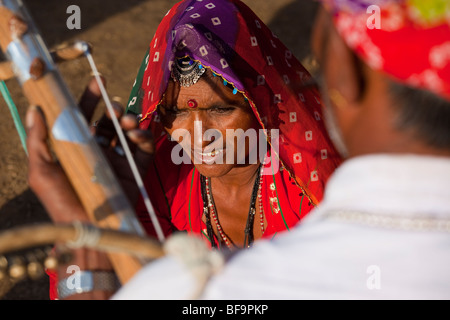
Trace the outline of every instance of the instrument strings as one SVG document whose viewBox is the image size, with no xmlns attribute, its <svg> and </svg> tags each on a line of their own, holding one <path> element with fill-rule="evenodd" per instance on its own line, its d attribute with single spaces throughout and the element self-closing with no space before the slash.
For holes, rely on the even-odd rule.
<svg viewBox="0 0 450 320">
<path fill-rule="evenodd" d="M 135 161 L 129 147 L 126 139 L 112 105 L 107 92 L 103 83 L 88 45 L 85 43 L 80 43 L 81 46 L 92 70 L 94 76 L 99 87 L 106 106 L 111 118 L 127 160 L 130 165 L 132 172 L 147 210 L 149 214 L 157 235 L 159 241 L 163 243 L 165 241 L 165 237 L 152 205 L 143 181 L 140 175 Z"/>
</svg>

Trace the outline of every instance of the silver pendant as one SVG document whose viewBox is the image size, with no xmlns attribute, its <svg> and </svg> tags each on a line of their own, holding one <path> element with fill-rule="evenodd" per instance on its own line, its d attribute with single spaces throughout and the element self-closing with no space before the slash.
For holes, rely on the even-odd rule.
<svg viewBox="0 0 450 320">
<path fill-rule="evenodd" d="M 189 87 L 197 83 L 201 76 L 205 73 L 206 69 L 197 61 L 193 61 L 188 57 L 184 57 L 186 58 L 177 59 L 174 64 L 171 74 L 172 79 L 176 82 L 179 82 L 181 86 L 185 87 Z"/>
</svg>

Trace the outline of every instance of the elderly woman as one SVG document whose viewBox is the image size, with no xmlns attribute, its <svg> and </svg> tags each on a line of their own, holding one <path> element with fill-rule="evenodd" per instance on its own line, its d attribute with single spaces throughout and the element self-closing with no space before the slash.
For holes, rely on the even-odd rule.
<svg viewBox="0 0 450 320">
<path fill-rule="evenodd" d="M 293 226 L 320 201 L 326 180 L 337 165 L 339 160 L 326 134 L 321 115 L 321 106 L 318 92 L 312 89 L 306 90 L 304 84 L 310 82 L 309 74 L 255 14 L 240 1 L 217 1 L 209 3 L 194 1 L 182 1 L 171 9 L 161 23 L 149 47 L 130 98 L 127 112 L 139 115 L 141 129 L 151 128 L 156 136 L 165 135 L 156 142 L 156 158 L 147 175 L 148 188 L 159 214 L 164 231 L 184 230 L 202 235 L 215 247 L 249 247 L 253 238 L 270 237 Z M 242 132 L 253 132 L 259 140 L 256 147 L 243 138 Z M 144 221 L 147 214 L 143 205 L 138 205 L 138 212 L 149 233 L 154 229 Z M 177 141 L 183 146 L 183 152 L 191 161 L 178 162 Z M 230 148 L 234 141 L 232 133 L 242 130 L 235 148 Z M 213 139 L 205 137 L 212 130 Z M 250 155 L 257 153 L 256 162 Z M 181 128 L 186 134 L 179 134 Z"/>
<path fill-rule="evenodd" d="M 288 230 L 303 218 L 322 199 L 324 186 L 329 176 L 339 164 L 340 159 L 327 135 L 322 118 L 321 100 L 309 74 L 293 55 L 249 8 L 239 0 L 225 0 L 210 2 L 184 0 L 174 6 L 163 19 L 151 43 L 138 74 L 127 108 L 128 115 L 121 120 L 129 122 L 131 114 L 137 125 L 124 125 L 130 132 L 131 141 L 148 147 L 150 140 L 145 134 L 152 131 L 155 146 L 147 149 L 154 154 L 153 161 L 139 162 L 144 166 L 146 186 L 163 231 L 167 236 L 176 231 L 185 231 L 202 236 L 212 248 L 249 248 L 255 239 L 275 237 L 278 233 Z M 149 235 L 154 235 L 155 231 L 142 200 L 138 200 L 136 208 L 139 218 Z M 61 202 L 57 206 L 48 201 L 42 200 L 48 209 L 57 215 L 68 196 L 60 196 Z M 56 194 L 59 190 L 46 190 L 40 185 L 35 192 L 43 198 L 49 194 Z M 137 199 L 137 189 L 127 188 L 127 192 Z M 105 133 L 106 124 L 99 124 L 98 135 Z"/>
</svg>

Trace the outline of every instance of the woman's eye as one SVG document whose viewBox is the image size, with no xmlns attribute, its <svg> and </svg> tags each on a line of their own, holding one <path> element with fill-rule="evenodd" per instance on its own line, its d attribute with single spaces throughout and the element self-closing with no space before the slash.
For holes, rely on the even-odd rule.
<svg viewBox="0 0 450 320">
<path fill-rule="evenodd" d="M 236 108 L 234 107 L 215 107 L 210 109 L 212 112 L 224 114 L 222 113 L 230 113 Z"/>
</svg>

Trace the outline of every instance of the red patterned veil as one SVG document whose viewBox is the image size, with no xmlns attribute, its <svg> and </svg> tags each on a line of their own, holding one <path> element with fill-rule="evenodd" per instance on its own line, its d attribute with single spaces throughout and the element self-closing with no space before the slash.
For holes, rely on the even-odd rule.
<svg viewBox="0 0 450 320">
<path fill-rule="evenodd" d="M 185 0 L 176 4 L 163 19 L 154 36 L 139 72 L 130 97 L 127 111 L 141 116 L 141 128 L 151 128 L 158 137 L 160 128 L 157 107 L 163 96 L 170 78 L 171 69 L 175 59 L 188 56 L 221 77 L 238 92 L 246 97 L 262 128 L 268 131 L 272 129 L 279 130 L 279 144 L 271 153 L 270 165 L 279 160 L 282 171 L 265 176 L 265 211 L 274 214 L 283 213 L 279 223 L 286 228 L 295 223 L 322 199 L 325 182 L 340 162 L 340 158 L 328 137 L 322 117 L 322 105 L 319 91 L 314 87 L 304 87 L 311 82 L 310 74 L 283 44 L 245 4 L 238 0 L 219 0 L 213 1 Z M 170 216 L 173 223 L 179 210 L 189 212 L 190 219 L 189 226 L 184 222 L 176 228 L 195 230 L 192 220 L 194 211 L 201 215 L 201 204 L 195 199 L 200 198 L 197 178 L 192 166 L 185 168 L 171 164 L 168 156 L 167 139 L 162 139 L 157 145 L 157 154 L 156 165 L 151 169 L 147 181 L 157 207 L 167 207 L 169 212 L 161 215 Z M 150 179 L 159 181 L 163 191 L 151 185 Z M 189 200 L 179 198 L 182 193 L 189 195 Z"/>
</svg>

